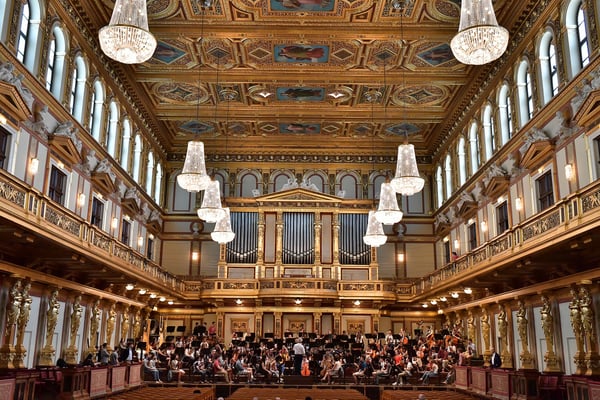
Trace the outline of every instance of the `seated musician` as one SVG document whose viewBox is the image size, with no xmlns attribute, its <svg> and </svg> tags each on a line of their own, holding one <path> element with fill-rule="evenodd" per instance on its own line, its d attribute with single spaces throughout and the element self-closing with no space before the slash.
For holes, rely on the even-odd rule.
<svg viewBox="0 0 600 400">
<path fill-rule="evenodd" d="M 406 383 L 408 383 L 407 380 L 409 376 L 412 376 L 412 373 L 414 368 L 412 363 L 409 359 L 404 366 L 405 367 L 400 367 L 400 371 L 398 372 L 396 382 L 392 383 L 393 386 L 398 385 L 402 385 Z"/>
</svg>

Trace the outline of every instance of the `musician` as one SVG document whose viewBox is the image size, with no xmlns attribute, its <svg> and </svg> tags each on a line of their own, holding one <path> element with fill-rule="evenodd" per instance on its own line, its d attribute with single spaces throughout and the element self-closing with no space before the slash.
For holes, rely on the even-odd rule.
<svg viewBox="0 0 600 400">
<path fill-rule="evenodd" d="M 305 349 L 302 343 L 302 339 L 300 338 L 296 338 L 295 343 L 293 347 L 294 355 L 294 375 L 300 375 L 301 373 L 302 361 L 306 353 Z"/>
<path fill-rule="evenodd" d="M 363 344 L 364 342 L 364 338 L 361 331 L 358 331 L 355 336 L 354 341 L 355 339 L 355 343 L 358 343 Z"/>
<path fill-rule="evenodd" d="M 389 330 L 386 332 L 385 339 L 385 343 L 388 345 L 393 345 L 394 343 L 394 339 L 393 334 L 391 330 Z"/>
</svg>

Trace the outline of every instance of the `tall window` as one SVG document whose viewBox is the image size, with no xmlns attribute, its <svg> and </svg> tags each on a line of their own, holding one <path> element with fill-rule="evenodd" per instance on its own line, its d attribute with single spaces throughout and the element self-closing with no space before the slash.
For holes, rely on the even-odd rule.
<svg viewBox="0 0 600 400">
<path fill-rule="evenodd" d="M 161 189 L 162 181 L 162 173 L 163 175 L 162 168 L 160 162 L 157 164 L 155 181 L 154 194 L 154 199 L 156 203 L 160 205 L 160 203 L 162 192 L 162 187 Z"/>
<path fill-rule="evenodd" d="M 145 184 L 145 189 L 147 194 L 150 195 L 152 194 L 152 186 L 154 182 L 154 157 L 152 152 L 151 150 L 148 154 L 147 167 L 145 173 L 146 171 Z"/>
<path fill-rule="evenodd" d="M 149 236 L 147 239 L 146 252 L 146 257 L 151 260 L 153 259 L 154 240 L 152 236 Z"/>
<path fill-rule="evenodd" d="M 496 149 L 495 136 L 495 129 L 493 117 L 493 110 L 491 105 L 487 104 L 484 109 L 483 114 L 483 121 L 482 121 L 484 137 L 485 149 L 486 161 L 491 158 Z"/>
<path fill-rule="evenodd" d="M 568 46 L 568 57 L 571 77 L 577 75 L 589 62 L 589 47 L 588 34 L 585 22 L 585 15 L 582 6 L 582 0 L 571 0 L 567 7 L 565 15 L 565 24 Z"/>
<path fill-rule="evenodd" d="M 70 110 L 72 115 L 80 122 L 82 121 L 87 77 L 87 67 L 82 56 L 78 55 L 75 59 L 75 66 L 72 73 L 70 96 Z"/>
<path fill-rule="evenodd" d="M 91 96 L 89 128 L 92 135 L 97 142 L 101 141 L 100 140 L 100 135 L 102 124 L 103 115 L 104 93 L 104 87 L 100 81 L 96 81 L 94 84 L 94 88 L 93 95 Z"/>
<path fill-rule="evenodd" d="M 469 145 L 470 155 L 471 171 L 471 175 L 475 174 L 479 168 L 480 164 L 480 154 L 479 143 L 478 128 L 476 122 L 472 122 L 469 129 Z"/>
<path fill-rule="evenodd" d="M 66 40 L 64 32 L 59 25 L 55 25 L 52 30 L 52 39 L 48 51 L 46 78 L 46 87 L 53 95 L 56 99 L 61 99 L 63 85 L 66 50 Z"/>
<path fill-rule="evenodd" d="M 132 176 L 135 181 L 139 183 L 140 175 L 140 166 L 141 160 L 142 144 L 140 135 L 136 134 L 134 141 L 134 151 L 132 171 Z"/>
<path fill-rule="evenodd" d="M 121 150 L 120 163 L 125 171 L 129 171 L 130 159 L 130 152 L 131 130 L 131 124 L 128 118 L 123 119 L 122 139 L 121 142 Z"/>
<path fill-rule="evenodd" d="M 128 219 L 124 219 L 122 220 L 121 241 L 122 243 L 129 246 L 130 245 L 131 225 L 130 221 Z"/>
<path fill-rule="evenodd" d="M 551 171 L 548 171 L 538 178 L 536 179 L 536 183 L 538 203 L 538 213 L 548 208 L 554 204 L 554 198 Z"/>
<path fill-rule="evenodd" d="M 51 90 L 54 74 L 54 70 L 56 51 L 56 39 L 53 37 L 50 42 L 48 49 L 48 57 L 47 55 L 48 63 L 46 73 L 46 88 L 49 92 Z"/>
<path fill-rule="evenodd" d="M 468 233 L 468 241 L 469 251 L 471 251 L 477 248 L 477 225 L 476 223 L 472 223 L 467 227 Z"/>
<path fill-rule="evenodd" d="M 25 55 L 27 47 L 27 40 L 29 31 L 30 19 L 30 6 L 28 1 L 22 5 L 21 17 L 20 21 L 18 38 L 17 39 L 17 59 L 23 64 L 25 60 Z"/>
<path fill-rule="evenodd" d="M 40 34 L 40 24 L 42 20 L 41 11 L 39 0 L 28 0 L 22 3 L 14 1 L 15 6 L 22 4 L 19 20 L 16 48 L 16 58 L 25 65 L 33 73 L 36 69 L 38 43 Z"/>
<path fill-rule="evenodd" d="M 50 175 L 48 195 L 50 199 L 59 204 L 64 205 L 66 190 L 67 176 L 61 170 L 54 166 L 52 166 Z"/>
<path fill-rule="evenodd" d="M 109 119 L 108 123 L 107 132 L 106 145 L 108 153 L 115 159 L 116 140 L 119 118 L 119 112 L 116 101 L 111 101 L 109 108 Z"/>
<path fill-rule="evenodd" d="M 577 25 L 578 39 L 580 60 L 582 68 L 589 64 L 590 59 L 589 54 L 589 46 L 588 37 L 583 9 L 580 4 L 577 16 Z"/>
<path fill-rule="evenodd" d="M 451 260 L 451 255 L 450 244 L 449 240 L 447 240 L 443 242 L 444 250 L 444 258 L 445 264 L 449 264 Z"/>
<path fill-rule="evenodd" d="M 447 154 L 445 160 L 444 164 L 445 180 L 445 190 L 446 198 L 450 198 L 452 194 L 453 189 L 452 174 L 452 160 L 450 154 Z"/>
<path fill-rule="evenodd" d="M 520 124 L 522 128 L 531 118 L 533 114 L 533 103 L 531 79 L 528 62 L 524 60 L 519 63 L 517 78 L 517 87 L 519 104 Z"/>
<path fill-rule="evenodd" d="M 558 71 L 556 57 L 556 49 L 554 43 L 554 34 L 550 31 L 546 31 L 543 35 L 540 44 L 539 53 L 540 71 L 540 75 L 542 90 L 544 104 L 547 104 L 558 92 L 559 83 L 558 76 Z"/>
<path fill-rule="evenodd" d="M 442 171 L 442 167 L 438 166 L 436 170 L 436 184 L 437 202 L 437 206 L 439 209 L 442 205 L 444 201 L 443 182 Z"/>
<path fill-rule="evenodd" d="M 506 144 L 510 139 L 512 135 L 512 109 L 510 99 L 509 87 L 508 84 L 503 84 L 499 91 L 498 102 L 500 122 L 501 140 L 502 145 Z"/>
<path fill-rule="evenodd" d="M 465 184 L 467 177 L 466 154 L 465 147 L 465 139 L 461 136 L 459 139 L 457 147 L 458 161 L 459 183 L 459 187 Z"/>
<path fill-rule="evenodd" d="M 497 235 L 499 235 L 506 231 L 509 227 L 508 206 L 506 200 L 498 206 L 496 208 Z"/>
<path fill-rule="evenodd" d="M 102 229 L 102 226 L 104 214 L 104 203 L 96 197 L 93 197 L 92 203 L 91 220 L 91 224 L 101 229 Z"/>
<path fill-rule="evenodd" d="M 5 128 L 0 126 L 0 169 L 5 169 L 6 167 L 6 161 L 8 153 L 9 142 L 10 138 L 10 134 Z"/>
</svg>

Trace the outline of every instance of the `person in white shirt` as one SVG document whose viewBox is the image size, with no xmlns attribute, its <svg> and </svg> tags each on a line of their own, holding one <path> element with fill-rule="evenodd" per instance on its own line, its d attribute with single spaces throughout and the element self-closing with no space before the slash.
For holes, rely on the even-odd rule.
<svg viewBox="0 0 600 400">
<path fill-rule="evenodd" d="M 302 343 L 302 339 L 301 338 L 297 338 L 295 343 L 293 347 L 294 355 L 294 375 L 300 375 L 301 373 L 302 362 L 303 358 L 305 355 L 305 349 Z"/>
</svg>

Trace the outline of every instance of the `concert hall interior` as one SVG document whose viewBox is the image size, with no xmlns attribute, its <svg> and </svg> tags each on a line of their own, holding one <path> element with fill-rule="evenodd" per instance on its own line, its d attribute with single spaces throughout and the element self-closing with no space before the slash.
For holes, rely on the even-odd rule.
<svg viewBox="0 0 600 400">
<path fill-rule="evenodd" d="M 292 386 L 352 389 L 371 399 L 399 399 L 408 388 L 447 393 L 487 399 L 600 399 L 600 63 L 600 0 L 84 0 L 0 0 L 0 399 L 99 398 L 140 389 L 199 387 L 202 400 L 231 396 L 237 387 Z M 360 374 L 360 363 L 373 364 L 374 373 Z M 403 374 L 415 362 L 415 373 Z"/>
</svg>

